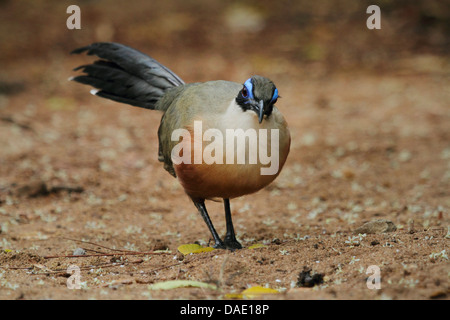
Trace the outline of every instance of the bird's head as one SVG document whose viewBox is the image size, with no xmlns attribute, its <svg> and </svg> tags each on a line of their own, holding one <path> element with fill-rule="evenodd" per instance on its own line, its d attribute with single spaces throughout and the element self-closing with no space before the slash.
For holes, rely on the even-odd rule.
<svg viewBox="0 0 450 320">
<path fill-rule="evenodd" d="M 272 112 L 274 104 L 277 102 L 278 97 L 278 90 L 272 81 L 267 78 L 256 75 L 247 80 L 243 85 L 243 87 L 236 98 L 236 103 L 245 111 L 250 110 L 255 112 L 258 118 L 260 124 L 263 120 L 264 116 L 269 117 Z"/>
</svg>

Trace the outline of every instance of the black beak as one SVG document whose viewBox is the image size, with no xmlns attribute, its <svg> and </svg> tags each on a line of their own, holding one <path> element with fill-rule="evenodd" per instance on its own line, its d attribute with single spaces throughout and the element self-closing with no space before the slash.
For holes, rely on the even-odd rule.
<svg viewBox="0 0 450 320">
<path fill-rule="evenodd" d="M 262 123 L 264 115 L 264 104 L 262 100 L 260 100 L 258 104 L 257 111 L 258 113 L 258 117 L 259 123 Z"/>
<path fill-rule="evenodd" d="M 252 99 L 250 103 L 250 109 L 255 112 L 258 118 L 259 123 L 262 123 L 264 116 L 265 108 L 264 101 L 262 100 L 254 100 Z"/>
</svg>

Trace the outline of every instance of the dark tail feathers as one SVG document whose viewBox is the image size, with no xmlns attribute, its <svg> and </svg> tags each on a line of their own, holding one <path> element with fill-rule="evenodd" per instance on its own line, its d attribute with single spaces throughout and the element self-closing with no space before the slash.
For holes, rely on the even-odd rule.
<svg viewBox="0 0 450 320">
<path fill-rule="evenodd" d="M 87 51 L 87 55 L 95 55 L 102 59 L 94 62 L 93 64 L 85 65 L 75 68 L 74 70 L 82 70 L 85 74 L 69 78 L 72 80 L 95 87 L 99 91 L 90 91 L 95 95 L 139 107 L 150 109 L 155 109 L 155 104 L 163 95 L 167 89 L 184 84 L 184 82 L 173 72 L 150 57 L 136 50 L 121 44 L 115 43 L 94 43 L 88 46 L 77 49 L 70 53 L 77 54 Z"/>
</svg>

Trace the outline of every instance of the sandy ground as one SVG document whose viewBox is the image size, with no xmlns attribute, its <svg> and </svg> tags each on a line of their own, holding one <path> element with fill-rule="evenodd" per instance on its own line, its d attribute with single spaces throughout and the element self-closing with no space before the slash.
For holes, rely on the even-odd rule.
<svg viewBox="0 0 450 320">
<path fill-rule="evenodd" d="M 198 243 L 207 247 L 210 235 L 200 216 L 177 182 L 157 162 L 157 129 L 161 114 L 131 107 L 91 96 L 87 87 L 66 81 L 73 68 L 92 59 L 68 55 L 72 48 L 108 37 L 107 14 L 119 14 L 116 7 L 100 15 L 99 3 L 85 9 L 87 31 L 99 19 L 104 23 L 94 36 L 85 31 L 75 35 L 66 29 L 54 31 L 41 40 L 51 46 L 42 48 L 31 41 L 29 53 L 26 46 L 3 29 L 1 37 L 11 40 L 3 50 L 0 101 L 0 299 L 225 299 L 251 286 L 266 286 L 280 291 L 270 299 L 449 299 L 449 293 L 450 119 L 449 62 L 446 56 L 424 53 L 395 58 L 382 68 L 331 70 L 318 63 L 303 63 L 289 58 L 289 50 L 271 63 L 264 63 L 272 54 L 253 56 L 253 63 L 238 58 L 239 68 L 220 53 L 223 47 L 193 50 L 186 39 L 170 50 L 163 43 L 156 49 L 142 44 L 138 26 L 134 30 L 136 46 L 128 29 L 118 31 L 112 39 L 125 41 L 163 62 L 188 82 L 220 78 L 244 82 L 252 72 L 265 73 L 275 81 L 282 97 L 277 105 L 288 121 L 292 137 L 291 151 L 285 167 L 276 181 L 256 194 L 233 200 L 231 206 L 237 235 L 245 249 L 233 252 L 218 250 L 184 256 L 176 250 L 181 244 Z M 194 280 L 216 285 L 215 289 L 190 287 L 167 290 L 152 290 L 152 285 L 168 280 Z M 6 11 L 10 16 L 22 12 L 20 20 L 8 22 L 9 32 L 19 29 L 23 21 L 38 25 L 30 12 L 6 1 Z M 225 232 L 223 206 L 210 201 L 207 205 L 213 222 L 221 235 Z M 388 220 L 396 227 L 386 232 L 356 229 L 365 223 L 380 219 Z M 81 290 L 72 290 L 67 287 L 69 265 L 79 267 Z M 368 289 L 369 265 L 380 269 L 381 289 Z M 304 288 L 299 275 L 307 270 L 323 279 Z M 194 23 L 178 11 L 179 29 Z M 54 24 L 64 23 L 67 16 L 55 14 L 54 8 Z M 67 257 L 82 247 L 87 255 L 82 257 Z M 249 249 L 253 244 L 265 244 L 262 248 Z M 153 47 L 160 42 L 149 36 Z"/>
</svg>

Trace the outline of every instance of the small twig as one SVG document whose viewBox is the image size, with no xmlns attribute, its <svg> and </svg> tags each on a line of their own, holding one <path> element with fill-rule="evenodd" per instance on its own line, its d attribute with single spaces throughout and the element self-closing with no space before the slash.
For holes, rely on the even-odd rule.
<svg viewBox="0 0 450 320">
<path fill-rule="evenodd" d="M 42 257 L 45 259 L 58 258 L 81 258 L 90 257 L 109 256 L 114 256 L 135 255 L 142 255 L 163 254 L 168 254 L 168 252 L 156 252 L 152 251 L 146 252 L 141 252 L 129 251 L 131 252 L 113 253 L 106 253 L 96 254 L 76 255 L 62 255 L 46 256 Z"/>
<path fill-rule="evenodd" d="M 224 277 L 225 270 L 225 266 L 229 258 L 229 254 L 228 253 L 225 257 L 220 269 L 219 276 L 219 285 L 221 288 L 225 284 Z"/>
<path fill-rule="evenodd" d="M 104 252 L 92 249 L 86 248 L 82 248 L 83 250 L 88 251 L 89 251 L 101 254 L 107 254 L 107 252 Z"/>
<path fill-rule="evenodd" d="M 26 124 L 18 122 L 18 121 L 13 118 L 9 116 L 0 116 L 0 121 L 4 121 L 5 122 L 11 123 L 21 128 L 22 129 L 29 130 L 34 132 L 33 128 Z"/>
<path fill-rule="evenodd" d="M 58 193 L 62 191 L 66 191 L 69 193 L 73 193 L 71 192 L 78 193 L 82 193 L 84 190 L 84 188 L 80 186 L 72 186 L 60 185 L 59 185 L 51 187 L 48 191 L 50 193 Z"/>
<path fill-rule="evenodd" d="M 65 237 L 60 237 L 63 239 L 69 240 L 72 241 L 84 243 L 93 245 L 106 249 L 113 251 L 126 252 L 134 252 L 134 251 L 119 249 L 115 249 L 111 248 L 91 242 L 83 240 L 74 239 Z"/>
<path fill-rule="evenodd" d="M 93 268 L 102 268 L 117 267 L 118 263 L 112 263 L 108 262 L 106 263 L 101 263 L 97 265 L 93 265 L 83 266 L 80 267 L 80 270 L 89 270 Z M 40 272 L 29 274 L 32 275 L 38 275 L 59 274 L 67 274 L 65 269 L 55 269 L 57 270 L 53 270 L 50 272 Z M 142 263 L 143 262 L 140 258 L 139 260 L 132 261 L 128 261 L 120 264 L 121 265 Z M 32 269 L 35 267 L 31 267 L 27 269 Z M 13 268 L 8 268 L 11 269 L 15 269 Z"/>
<path fill-rule="evenodd" d="M 124 253 L 135 254 L 140 254 L 138 253 L 145 254 L 149 254 L 152 252 L 142 252 L 130 250 L 120 249 L 116 249 L 101 245 L 93 242 L 82 240 L 75 239 L 63 237 L 61 237 L 62 239 L 89 244 L 103 248 L 108 250 L 120 252 Z M 94 251 L 95 253 L 95 250 L 89 249 L 84 249 L 87 250 Z M 162 252 L 153 252 L 156 253 L 164 253 Z"/>
<path fill-rule="evenodd" d="M 6 267 L 0 266 L 0 269 L 18 270 L 30 270 L 34 268 L 35 267 Z"/>
</svg>

